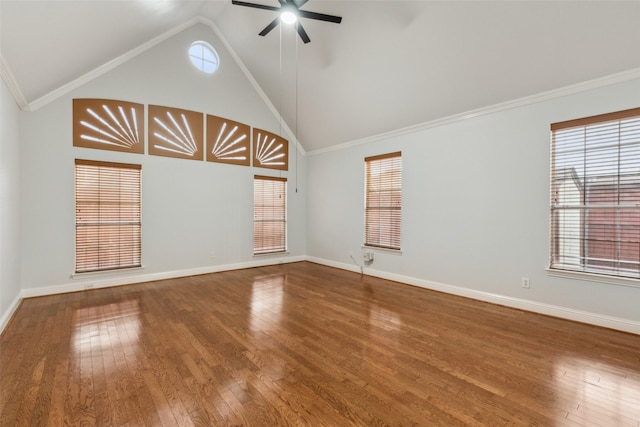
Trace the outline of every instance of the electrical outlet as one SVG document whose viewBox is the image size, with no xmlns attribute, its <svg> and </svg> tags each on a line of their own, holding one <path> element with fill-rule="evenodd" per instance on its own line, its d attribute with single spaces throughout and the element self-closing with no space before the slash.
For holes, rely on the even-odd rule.
<svg viewBox="0 0 640 427">
<path fill-rule="evenodd" d="M 529 278 L 523 277 L 521 280 L 521 284 L 522 288 L 529 289 L 530 287 L 530 282 Z"/>
</svg>

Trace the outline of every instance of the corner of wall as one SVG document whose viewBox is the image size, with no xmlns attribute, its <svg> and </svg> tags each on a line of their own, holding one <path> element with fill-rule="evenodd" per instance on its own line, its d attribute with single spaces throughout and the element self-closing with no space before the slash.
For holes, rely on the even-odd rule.
<svg viewBox="0 0 640 427">
<path fill-rule="evenodd" d="M 23 299 L 22 294 L 18 294 L 13 301 L 7 309 L 0 318 L 0 336 L 2 335 L 5 329 L 9 324 L 14 315 L 19 307 L 22 300 Z"/>
</svg>

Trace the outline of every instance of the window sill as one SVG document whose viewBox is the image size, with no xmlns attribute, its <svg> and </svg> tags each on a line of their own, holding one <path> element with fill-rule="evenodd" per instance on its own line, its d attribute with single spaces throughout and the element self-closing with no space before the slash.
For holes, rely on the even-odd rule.
<svg viewBox="0 0 640 427">
<path fill-rule="evenodd" d="M 287 255 L 291 254 L 287 251 L 283 251 L 279 252 L 271 252 L 267 253 L 253 254 L 253 258 L 260 257 L 278 256 L 283 255 Z"/>
<path fill-rule="evenodd" d="M 640 288 L 640 280 L 632 278 L 611 276 L 585 272 L 547 268 L 546 271 L 549 276 L 588 281 L 607 284 Z"/>
<path fill-rule="evenodd" d="M 111 270 L 98 271 L 79 273 L 72 273 L 70 277 L 73 279 L 81 279 L 97 277 L 101 277 L 114 276 L 126 274 L 133 272 L 143 271 L 145 267 L 141 266 L 142 267 L 136 267 L 115 269 Z"/>
<path fill-rule="evenodd" d="M 389 254 L 398 255 L 398 256 L 402 255 L 402 250 L 398 249 L 394 249 L 384 248 L 373 246 L 362 245 L 362 247 L 361 248 L 367 251 L 372 252 L 385 253 Z"/>
</svg>

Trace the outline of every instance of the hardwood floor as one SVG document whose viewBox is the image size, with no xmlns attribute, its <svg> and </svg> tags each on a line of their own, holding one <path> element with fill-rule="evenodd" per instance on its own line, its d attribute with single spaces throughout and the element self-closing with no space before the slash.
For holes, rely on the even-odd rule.
<svg viewBox="0 0 640 427">
<path fill-rule="evenodd" d="M 640 427 L 640 336 L 565 321 L 444 294 L 309 263 L 300 263 L 228 272 L 24 300 L 0 340 L 0 426 L 189 426 L 296 426 L 456 426 L 536 425 L 541 426 L 588 425 Z"/>
</svg>

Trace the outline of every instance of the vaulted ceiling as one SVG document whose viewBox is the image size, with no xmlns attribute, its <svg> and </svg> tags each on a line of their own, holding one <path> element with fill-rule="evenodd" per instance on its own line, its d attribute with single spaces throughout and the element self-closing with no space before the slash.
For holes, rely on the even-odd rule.
<svg viewBox="0 0 640 427">
<path fill-rule="evenodd" d="M 640 1 L 454 1 L 310 0 L 302 9 L 344 17 L 341 24 L 301 20 L 312 42 L 304 45 L 291 27 L 280 25 L 264 38 L 257 33 L 275 18 L 275 12 L 231 5 L 231 1 L 137 0 L 108 1 L 88 0 L 0 0 L 0 42 L 3 79 L 12 81 L 13 94 L 24 109 L 37 108 L 43 100 L 71 85 L 77 79 L 135 49 L 143 49 L 149 42 L 198 22 L 212 23 L 281 114 L 306 151 L 324 150 L 337 145 L 368 139 L 377 135 L 470 112 L 493 105 L 621 73 L 640 75 Z M 262 4 L 278 6 L 277 0 L 254 0 Z"/>
</svg>

